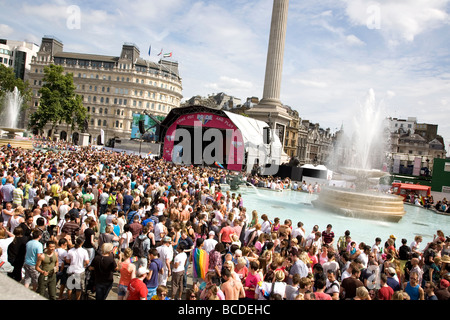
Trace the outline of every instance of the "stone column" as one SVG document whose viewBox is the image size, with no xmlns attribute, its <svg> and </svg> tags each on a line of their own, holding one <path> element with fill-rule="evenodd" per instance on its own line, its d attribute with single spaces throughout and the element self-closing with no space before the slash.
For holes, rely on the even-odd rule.
<svg viewBox="0 0 450 320">
<path fill-rule="evenodd" d="M 264 85 L 263 97 L 260 103 L 262 105 L 281 105 L 280 96 L 284 50 L 289 0 L 274 0 L 273 7 L 270 33 L 267 58 Z"/>
</svg>

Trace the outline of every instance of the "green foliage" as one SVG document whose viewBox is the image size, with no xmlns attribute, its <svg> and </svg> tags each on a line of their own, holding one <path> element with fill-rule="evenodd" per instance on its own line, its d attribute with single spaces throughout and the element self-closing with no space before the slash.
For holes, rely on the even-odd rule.
<svg viewBox="0 0 450 320">
<path fill-rule="evenodd" d="M 31 89 L 28 82 L 16 77 L 14 72 L 12 68 L 7 67 L 0 63 L 0 101 L 3 101 L 4 95 L 8 92 L 12 92 L 14 89 L 14 87 L 17 87 L 23 99 L 23 103 L 22 108 L 26 108 L 31 98 Z M 3 108 L 3 104 L 0 104 L 0 108 Z"/>
<path fill-rule="evenodd" d="M 76 127 L 81 130 L 84 124 L 84 120 L 88 118 L 87 111 L 83 105 L 81 96 L 75 93 L 75 86 L 73 82 L 73 74 L 69 73 L 65 75 L 63 73 L 63 66 L 51 65 L 44 68 L 44 72 L 43 85 L 39 91 L 41 96 L 40 100 L 40 104 L 36 112 L 30 116 L 29 127 L 41 130 L 49 123 L 52 125 L 52 130 L 58 125 L 64 122 L 71 127 L 72 131 Z"/>
</svg>

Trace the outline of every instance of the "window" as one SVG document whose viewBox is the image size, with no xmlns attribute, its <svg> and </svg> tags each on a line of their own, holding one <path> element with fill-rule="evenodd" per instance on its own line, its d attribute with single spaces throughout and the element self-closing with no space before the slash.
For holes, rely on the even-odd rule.
<svg viewBox="0 0 450 320">
<path fill-rule="evenodd" d="M 106 107 L 104 110 L 104 114 L 108 114 L 108 109 Z"/>
<path fill-rule="evenodd" d="M 105 120 L 103 120 L 103 126 L 106 127 L 107 125 L 107 121 Z"/>
<path fill-rule="evenodd" d="M 450 162 L 446 162 L 444 166 L 444 171 L 446 172 L 450 172 Z"/>
<path fill-rule="evenodd" d="M 99 126 L 101 126 L 101 121 L 102 120 L 98 119 L 97 124 Z"/>
</svg>

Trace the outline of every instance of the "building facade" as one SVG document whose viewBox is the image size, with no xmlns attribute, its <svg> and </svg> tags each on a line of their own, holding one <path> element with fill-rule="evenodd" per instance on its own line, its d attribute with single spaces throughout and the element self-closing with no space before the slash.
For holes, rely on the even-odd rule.
<svg viewBox="0 0 450 320">
<path fill-rule="evenodd" d="M 395 173 L 412 174 L 414 165 L 416 158 L 420 158 L 420 168 L 427 168 L 431 170 L 433 167 L 434 158 L 441 159 L 445 159 L 446 155 L 446 151 L 444 145 L 437 139 L 428 142 L 425 138 L 418 134 L 407 134 L 391 133 L 391 151 L 389 157 L 396 163 L 393 167 L 393 172 Z"/>
<path fill-rule="evenodd" d="M 161 60 L 157 63 L 142 59 L 138 48 L 135 44 L 129 43 L 123 44 L 120 56 L 110 56 L 80 53 L 63 52 L 63 42 L 52 36 L 44 36 L 38 53 L 31 63 L 31 67 L 26 77 L 30 84 L 33 95 L 28 116 L 39 107 L 39 93 L 44 75 L 44 67 L 53 64 L 63 66 L 66 73 L 72 73 L 77 94 L 81 96 L 90 117 L 87 130 L 91 144 L 103 144 L 111 138 L 122 139 L 129 139 L 131 135 L 131 129 L 133 118 L 133 113 L 146 113 L 165 116 L 171 109 L 179 107 L 182 99 L 182 83 L 178 68 L 178 63 L 167 60 Z M 40 134 L 55 138 L 78 143 L 79 131 L 72 132 L 65 123 L 56 128 L 55 132 L 49 132 L 50 126 Z M 100 142 L 102 130 L 104 134 Z"/>
<path fill-rule="evenodd" d="M 34 56 L 35 58 L 40 47 L 36 44 L 31 42 L 10 40 L 4 39 L 0 39 L 0 63 L 8 67 L 12 67 L 17 78 L 24 80 L 25 78 L 25 73 L 29 71 L 31 62 Z"/>
<path fill-rule="evenodd" d="M 390 132 L 395 133 L 393 132 L 402 133 L 407 133 L 414 134 L 415 132 L 417 122 L 417 118 L 415 117 L 408 117 L 407 119 L 391 118 L 387 119 L 389 120 L 389 128 Z"/>
</svg>

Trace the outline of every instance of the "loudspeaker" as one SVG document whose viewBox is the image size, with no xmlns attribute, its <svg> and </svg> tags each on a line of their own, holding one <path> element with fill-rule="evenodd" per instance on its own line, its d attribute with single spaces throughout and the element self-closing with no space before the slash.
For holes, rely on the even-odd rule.
<svg viewBox="0 0 450 320">
<path fill-rule="evenodd" d="M 270 134 L 270 127 L 264 127 L 263 130 L 263 138 L 264 144 L 270 144 L 271 139 Z"/>
<path fill-rule="evenodd" d="M 139 120 L 139 130 L 140 134 L 144 134 L 145 132 L 144 124 L 144 120 Z"/>
</svg>

